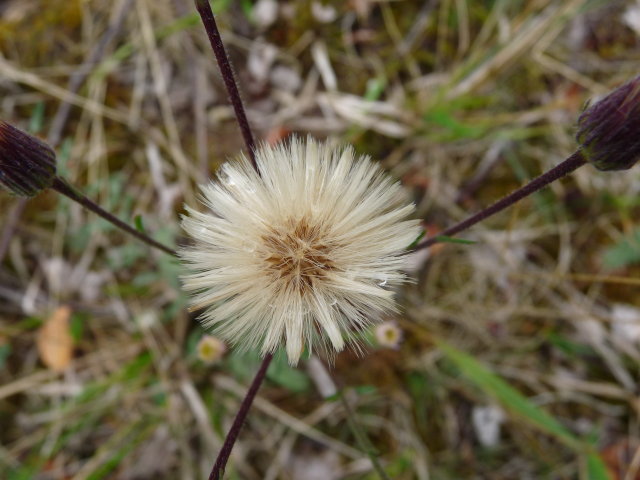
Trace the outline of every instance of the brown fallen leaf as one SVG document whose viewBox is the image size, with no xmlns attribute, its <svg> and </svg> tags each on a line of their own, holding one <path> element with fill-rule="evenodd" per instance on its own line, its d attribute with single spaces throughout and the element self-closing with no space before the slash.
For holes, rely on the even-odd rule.
<svg viewBox="0 0 640 480">
<path fill-rule="evenodd" d="M 640 469 L 638 463 L 640 452 L 640 440 L 632 437 L 625 437 L 608 446 L 600 452 L 602 458 L 607 466 L 611 478 L 617 480 L 640 480 Z"/>
<path fill-rule="evenodd" d="M 45 322 L 38 332 L 37 339 L 37 346 L 40 357 L 42 361 L 49 369 L 59 372 L 64 370 L 70 363 L 72 359 L 73 345 L 73 339 L 71 335 L 69 321 L 71 313 L 71 309 L 67 306 L 60 306 L 54 312 Z"/>
</svg>

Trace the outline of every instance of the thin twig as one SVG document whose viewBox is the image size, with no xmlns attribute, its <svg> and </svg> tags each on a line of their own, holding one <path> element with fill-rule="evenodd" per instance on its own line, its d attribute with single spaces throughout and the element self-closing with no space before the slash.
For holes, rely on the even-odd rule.
<svg viewBox="0 0 640 480">
<path fill-rule="evenodd" d="M 224 45 L 215 21 L 213 12 L 208 0 L 195 0 L 196 9 L 200 15 L 205 28 L 231 102 L 251 160 L 253 167 L 258 171 L 254 152 L 255 148 L 255 143 L 233 72 L 231 64 L 226 52 Z"/>
<path fill-rule="evenodd" d="M 232 425 L 227 435 L 211 472 L 209 476 L 209 480 L 219 480 L 224 472 L 228 460 L 235 443 L 255 397 L 265 377 L 268 368 L 273 357 L 272 354 L 267 354 L 263 360 L 259 370 L 254 378 L 248 391 L 244 398 Z"/>
<path fill-rule="evenodd" d="M 441 241 L 443 237 L 450 237 L 501 211 L 537 191 L 572 172 L 586 163 L 581 151 L 578 150 L 560 164 L 537 177 L 527 184 L 486 208 L 451 227 L 417 245 L 412 251 L 421 250 Z"/>
<path fill-rule="evenodd" d="M 103 209 L 87 197 L 77 191 L 61 178 L 56 177 L 51 188 L 73 200 L 111 223 L 122 230 L 123 230 L 151 246 L 171 255 L 176 256 L 176 252 L 170 248 L 158 242 L 145 234 L 140 232 Z"/>
</svg>

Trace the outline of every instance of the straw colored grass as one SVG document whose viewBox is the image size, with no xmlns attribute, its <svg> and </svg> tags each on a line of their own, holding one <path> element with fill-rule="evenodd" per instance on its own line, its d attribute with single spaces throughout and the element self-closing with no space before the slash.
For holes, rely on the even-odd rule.
<svg viewBox="0 0 640 480">
<path fill-rule="evenodd" d="M 340 403 L 320 395 L 327 382 L 343 388 L 389 476 L 398 479 L 606 478 L 595 461 L 599 452 L 617 479 L 634 479 L 640 465 L 637 398 L 640 330 L 638 219 L 640 170 L 605 174 L 587 167 L 460 236 L 476 243 L 442 245 L 412 263 L 416 282 L 397 291 L 403 311 L 395 319 L 406 337 L 398 351 L 371 347 L 364 357 L 348 351 L 337 357 L 329 381 L 302 362 L 296 370 L 277 357 L 233 452 L 227 478 L 258 479 L 375 478 L 366 455 L 357 448 Z M 270 24 L 269 1 L 235 2 L 213 1 L 257 138 L 273 142 L 293 131 L 352 143 L 358 153 L 368 154 L 404 184 L 430 232 L 441 230 L 560 162 L 574 150 L 573 126 L 584 102 L 637 75 L 638 9 L 637 2 L 541 1 L 516 2 L 430 1 L 286 2 Z M 1 229 L 16 220 L 0 270 L 0 477 L 15 479 L 205 479 L 257 364 L 257 356 L 228 353 L 222 362 L 212 367 L 197 360 L 196 345 L 204 331 L 186 310 L 175 261 L 131 240 L 94 216 L 49 191 L 18 207 L 20 201 L 0 193 Z M 10 0 L 0 5 L 0 117 L 55 143 L 60 171 L 101 205 L 167 244 L 184 242 L 177 220 L 185 201 L 194 206 L 198 185 L 244 146 L 196 13 L 190 1 Z M 61 374 L 46 368 L 38 350 L 37 333 L 62 304 L 68 306 L 74 358 Z M 499 437 L 489 444 L 482 435 L 496 423 L 478 423 L 485 406 L 502 412 Z M 65 103 L 69 109 L 61 129 L 54 131 L 55 115 Z"/>
</svg>

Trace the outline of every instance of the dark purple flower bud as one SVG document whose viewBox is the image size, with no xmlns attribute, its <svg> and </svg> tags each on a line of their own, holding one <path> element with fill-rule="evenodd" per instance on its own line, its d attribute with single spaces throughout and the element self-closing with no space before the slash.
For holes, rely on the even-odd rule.
<svg viewBox="0 0 640 480">
<path fill-rule="evenodd" d="M 585 160 L 592 164 L 600 170 L 623 170 L 631 168 L 640 158 L 640 77 L 638 77 L 621 86 L 601 100 L 585 109 L 578 119 L 578 129 L 576 137 Z"/>
<path fill-rule="evenodd" d="M 56 156 L 54 151 L 46 144 L 33 136 L 22 131 L 3 121 L 0 121 L 0 185 L 15 195 L 30 197 L 51 186 L 56 175 Z"/>
</svg>

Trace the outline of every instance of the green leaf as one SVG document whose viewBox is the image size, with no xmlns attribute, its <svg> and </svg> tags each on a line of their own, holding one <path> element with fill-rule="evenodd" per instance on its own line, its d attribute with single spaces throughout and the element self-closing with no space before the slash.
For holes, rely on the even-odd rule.
<svg viewBox="0 0 640 480">
<path fill-rule="evenodd" d="M 33 134 L 37 134 L 42 130 L 45 110 L 45 106 L 43 102 L 39 102 L 35 104 L 29 124 L 28 130 Z"/>
<path fill-rule="evenodd" d="M 0 345 L 0 369 L 4 368 L 4 367 L 6 363 L 7 359 L 11 353 L 11 345 L 7 343 L 5 344 Z"/>
<path fill-rule="evenodd" d="M 435 106 L 423 116 L 424 120 L 428 127 L 432 128 L 434 132 L 439 130 L 439 134 L 433 132 L 432 136 L 438 140 L 447 141 L 453 141 L 457 140 L 479 138 L 488 131 L 488 127 L 477 122 L 469 122 L 461 121 L 456 118 L 456 113 L 459 113 L 454 105 L 448 104 L 443 104 Z"/>
<path fill-rule="evenodd" d="M 375 78 L 370 78 L 367 82 L 366 87 L 366 91 L 363 97 L 367 100 L 373 101 L 378 99 L 382 94 L 387 84 L 386 78 L 382 77 L 377 77 Z"/>
<path fill-rule="evenodd" d="M 306 374 L 300 370 L 292 367 L 288 363 L 287 356 L 283 350 L 278 350 L 274 356 L 273 360 L 267 371 L 267 378 L 277 384 L 295 393 L 302 393 L 308 391 L 310 387 L 310 381 Z"/>
<path fill-rule="evenodd" d="M 84 330 L 85 321 L 87 320 L 87 315 L 83 313 L 76 313 L 78 312 L 72 314 L 70 321 L 70 330 L 74 343 L 78 344 L 82 337 Z"/>
<path fill-rule="evenodd" d="M 136 229 L 140 232 L 142 233 L 146 233 L 146 232 L 143 221 L 143 217 L 139 214 L 135 216 L 134 220 Z"/>
<path fill-rule="evenodd" d="M 241 0 L 240 3 L 242 9 L 245 16 L 253 21 L 253 3 L 249 0 Z"/>
<path fill-rule="evenodd" d="M 129 242 L 131 243 L 126 243 L 118 247 L 112 247 L 108 250 L 107 255 L 108 262 L 111 268 L 115 270 L 119 270 L 132 267 L 136 261 L 146 257 L 146 247 L 139 242 Z"/>
<path fill-rule="evenodd" d="M 143 271 L 135 276 L 131 282 L 133 286 L 138 287 L 147 287 L 153 284 L 158 278 L 158 273 L 154 271 Z"/>
<path fill-rule="evenodd" d="M 67 168 L 67 164 L 71 156 L 72 148 L 74 143 L 72 138 L 65 138 L 58 149 L 58 153 L 56 161 L 57 171 L 59 176 L 64 177 L 69 176 L 69 169 Z"/>
<path fill-rule="evenodd" d="M 352 387 L 354 391 L 355 390 L 358 394 L 363 395 L 369 395 L 373 394 L 377 392 L 377 388 L 373 385 L 360 385 Z"/>
<path fill-rule="evenodd" d="M 199 326 L 191 331 L 188 336 L 185 343 L 185 347 L 186 353 L 188 357 L 197 358 L 197 346 L 200 340 L 205 333 L 203 329 Z"/>
<path fill-rule="evenodd" d="M 8 480 L 28 480 L 36 478 L 37 474 L 38 466 L 34 465 L 26 465 L 13 469 L 9 470 L 8 475 Z"/>
<path fill-rule="evenodd" d="M 182 272 L 182 266 L 178 259 L 172 256 L 163 255 L 159 257 L 158 264 L 161 278 L 165 280 L 175 291 L 181 291 L 180 275 Z M 173 229 L 164 227 L 156 231 L 154 237 L 159 242 L 172 247 L 175 245 L 175 233 Z"/>
<path fill-rule="evenodd" d="M 583 355 L 594 355 L 594 349 L 589 346 L 572 341 L 566 337 L 554 332 L 552 332 L 547 335 L 547 341 L 552 345 L 567 355 L 574 357 L 577 357 Z"/>
<path fill-rule="evenodd" d="M 606 466 L 599 455 L 595 453 L 589 453 L 586 457 L 587 480 L 611 480 L 611 477 Z"/>
<path fill-rule="evenodd" d="M 256 372 L 259 367 L 260 359 L 258 353 L 255 351 L 242 351 L 239 349 L 233 349 L 226 359 L 226 368 L 232 373 L 234 377 L 242 381 L 251 381 Z"/>
<path fill-rule="evenodd" d="M 631 234 L 624 237 L 623 239 L 613 246 L 606 249 L 603 255 L 603 263 L 606 268 L 613 269 L 622 268 L 640 262 L 640 229 L 636 229 Z"/>
<path fill-rule="evenodd" d="M 340 390 L 338 391 L 332 395 L 326 397 L 323 399 L 327 402 L 334 402 L 340 400 L 343 394 L 343 392 L 344 391 Z"/>
<path fill-rule="evenodd" d="M 478 243 L 475 241 L 465 239 L 461 239 L 447 236 L 438 236 L 436 237 L 435 237 L 438 242 L 445 243 L 459 244 L 468 245 L 472 245 Z"/>
<path fill-rule="evenodd" d="M 410 250 L 416 247 L 422 238 L 426 235 L 426 231 L 424 230 L 422 230 L 415 240 L 406 248 L 409 250 Z"/>
</svg>

